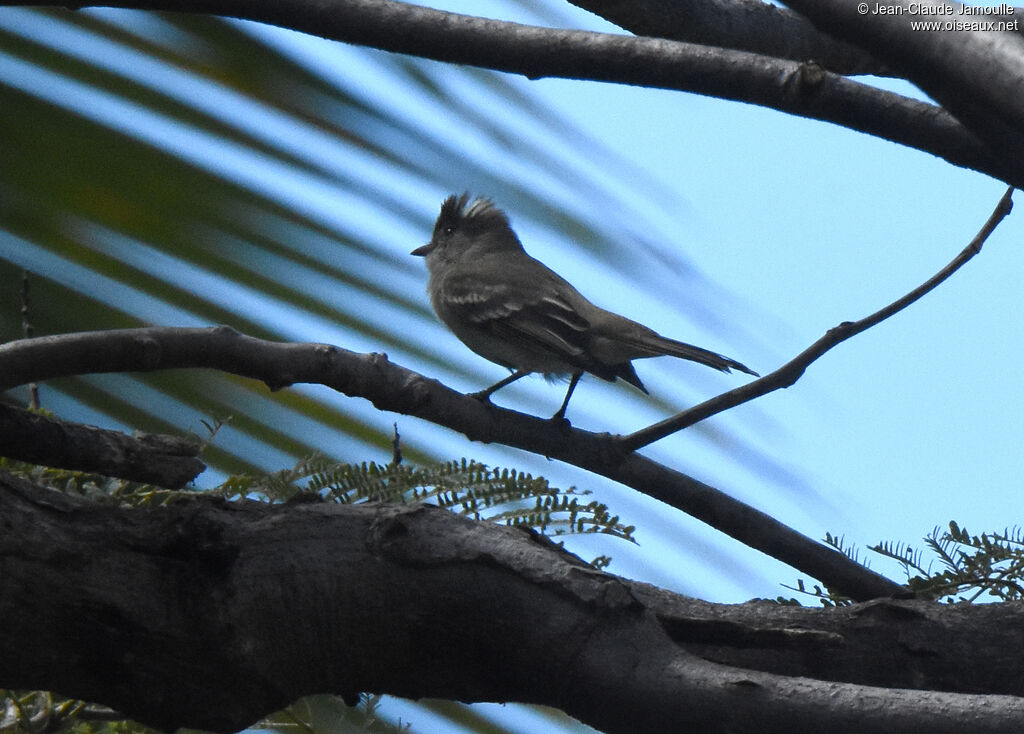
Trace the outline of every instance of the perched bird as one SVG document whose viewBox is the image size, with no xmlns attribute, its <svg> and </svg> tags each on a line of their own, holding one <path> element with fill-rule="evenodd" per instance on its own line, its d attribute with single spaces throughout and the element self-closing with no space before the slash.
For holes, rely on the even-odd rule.
<svg viewBox="0 0 1024 734">
<path fill-rule="evenodd" d="M 504 213 L 487 198 L 477 198 L 470 203 L 468 194 L 449 196 L 443 204 L 429 243 L 412 251 L 411 255 L 424 256 L 429 270 L 428 292 L 435 312 L 454 334 L 474 352 L 513 371 L 510 376 L 473 396 L 486 401 L 495 391 L 528 374 L 538 372 L 551 376 L 571 376 L 569 387 L 561 406 L 552 419 L 563 420 L 571 395 L 584 371 L 611 382 L 618 377 L 647 393 L 632 364 L 633 359 L 667 355 L 694 361 L 727 372 L 733 369 L 757 376 L 741 363 L 711 351 L 661 336 L 643 325 L 592 304 L 562 277 L 526 253 Z"/>
</svg>

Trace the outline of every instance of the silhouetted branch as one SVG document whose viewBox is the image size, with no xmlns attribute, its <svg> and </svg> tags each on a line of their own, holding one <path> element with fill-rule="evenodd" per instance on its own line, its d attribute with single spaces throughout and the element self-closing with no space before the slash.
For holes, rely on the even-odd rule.
<svg viewBox="0 0 1024 734">
<path fill-rule="evenodd" d="M 639 455 L 620 451 L 613 437 L 563 426 L 554 422 L 483 403 L 393 363 L 384 354 L 359 354 L 324 344 L 277 343 L 242 335 L 226 326 L 206 329 L 150 328 L 78 333 L 11 342 L 0 346 L 0 391 L 31 381 L 87 373 L 145 371 L 178 368 L 210 368 L 261 380 L 274 390 L 299 382 L 323 384 L 352 397 L 366 398 L 379 409 L 416 416 L 463 433 L 472 440 L 500 443 L 566 462 L 610 478 L 676 507 L 746 544 L 788 564 L 857 600 L 903 593 L 905 589 L 818 542 L 804 536 L 767 515 L 698 480 Z"/>
<path fill-rule="evenodd" d="M 713 734 L 755 729 L 766 734 L 926 731 L 936 734 L 1013 731 L 1024 715 L 1020 654 L 1023 604 L 944 605 L 888 599 L 839 610 L 795 609 L 774 604 L 718 605 L 703 603 L 602 573 L 533 532 L 468 519 L 428 505 L 222 502 L 204 496 L 163 507 L 131 509 L 62 494 L 0 473 L 0 559 L 0 679 L 23 688 L 40 688 L 106 704 L 168 732 L 183 726 L 233 733 L 306 694 L 381 691 L 411 698 L 439 697 L 470 701 L 517 701 L 555 706 L 604 732 L 630 734 L 697 731 Z"/>
<path fill-rule="evenodd" d="M 389 0 L 351 0 L 326 4 L 312 0 L 279 0 L 270 3 L 251 0 L 113 0 L 95 5 L 155 10 L 207 13 L 264 22 L 336 40 L 448 62 L 478 66 L 524 75 L 531 79 L 554 77 L 594 80 L 685 91 L 764 106 L 808 118 L 830 122 L 938 155 L 952 164 L 975 170 L 1024 188 L 1024 171 L 1019 160 L 995 154 L 943 109 L 835 75 L 812 63 L 793 62 L 750 53 L 652 38 L 544 28 L 451 13 Z M 49 5 L 46 0 L 21 0 L 18 5 Z"/>
<path fill-rule="evenodd" d="M 784 0 L 787 4 L 828 34 L 854 43 L 889 65 L 941 104 L 994 151 L 1008 160 L 1024 161 L 1024 39 L 1020 32 L 1020 16 L 1015 13 L 960 16 L 961 3 L 933 0 L 894 0 L 884 3 L 864 3 L 865 13 L 861 5 L 845 0 Z M 915 24 L 922 20 L 959 22 L 961 26 L 935 30 L 922 29 Z M 924 12 L 951 8 L 951 16 Z M 873 9 L 879 5 L 892 10 L 882 14 Z M 1004 29 L 1006 25 L 1016 25 L 1016 30 Z M 1003 7 L 990 2 L 989 7 Z"/>
<path fill-rule="evenodd" d="M 892 72 L 883 64 L 859 47 L 841 41 L 818 30 L 803 16 L 793 11 L 758 0 L 688 0 L 684 3 L 666 0 L 568 0 L 573 4 L 592 12 L 635 34 L 750 52 L 800 62 L 813 62 L 837 74 L 890 76 Z"/>
<path fill-rule="evenodd" d="M 901 298 L 867 317 L 855 322 L 844 322 L 828 330 L 825 335 L 783 366 L 763 377 L 717 396 L 662 421 L 617 440 L 624 451 L 634 451 L 721 412 L 781 388 L 788 388 L 800 378 L 807 367 L 836 345 L 868 329 L 902 310 L 922 297 L 947 279 L 980 251 L 984 243 L 998 225 L 1011 212 L 1013 187 L 1006 191 L 983 227 L 967 246 L 945 267 L 931 278 Z"/>
<path fill-rule="evenodd" d="M 139 433 L 134 436 L 89 425 L 64 421 L 0 403 L 0 456 L 47 466 L 95 473 L 175 489 L 183 487 L 206 468 L 198 456 L 200 448 L 197 442 L 169 435 Z"/>
</svg>

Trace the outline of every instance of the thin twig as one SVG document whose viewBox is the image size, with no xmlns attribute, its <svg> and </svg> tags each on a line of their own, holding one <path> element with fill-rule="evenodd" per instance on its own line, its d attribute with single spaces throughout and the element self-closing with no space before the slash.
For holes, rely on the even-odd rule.
<svg viewBox="0 0 1024 734">
<path fill-rule="evenodd" d="M 396 467 L 402 463 L 403 458 L 401 446 L 401 437 L 397 427 L 397 422 L 393 422 L 392 457 L 391 465 Z"/>
<path fill-rule="evenodd" d="M 1012 208 L 1011 196 L 1014 189 L 1009 187 L 983 227 L 967 246 L 950 263 L 931 278 L 893 303 L 858 321 L 841 323 L 827 331 L 825 335 L 780 368 L 759 379 L 715 397 L 676 415 L 618 439 L 617 443 L 623 450 L 634 451 L 721 412 L 781 388 L 787 388 L 798 380 L 808 366 L 838 344 L 868 329 L 902 310 L 938 286 L 978 253 L 986 240 Z"/>
<path fill-rule="evenodd" d="M 25 339 L 32 339 L 34 335 L 34 330 L 31 319 L 31 308 L 29 282 L 29 271 L 24 269 L 22 273 L 21 294 L 21 309 L 23 333 Z M 39 389 L 37 381 L 29 383 L 30 397 L 30 408 L 37 411 L 40 407 Z"/>
</svg>

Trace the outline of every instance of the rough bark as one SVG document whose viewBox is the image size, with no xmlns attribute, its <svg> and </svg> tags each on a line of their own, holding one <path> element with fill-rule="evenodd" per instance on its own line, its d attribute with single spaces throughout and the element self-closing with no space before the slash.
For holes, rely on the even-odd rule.
<svg viewBox="0 0 1024 734">
<path fill-rule="evenodd" d="M 0 403 L 0 456 L 53 467 L 84 471 L 177 489 L 183 487 L 206 468 L 198 456 L 201 447 L 198 441 L 168 435 L 140 433 L 132 436 L 94 426 L 60 420 L 26 410 Z"/>
<path fill-rule="evenodd" d="M 1024 721 L 1022 662 L 1024 604 L 949 608 L 924 602 L 887 600 L 836 610 L 792 609 L 765 603 L 722 607 L 692 600 L 596 571 L 531 532 L 474 522 L 428 506 L 227 503 L 198 498 L 166 507 L 135 510 L 74 498 L 0 474 L 0 686 L 47 689 L 108 704 L 145 723 L 168 729 L 190 726 L 225 732 L 237 729 L 307 693 L 368 691 L 475 701 L 521 701 L 553 705 L 607 732 L 737 731 L 757 720 L 762 732 L 839 731 L 1008 731 Z"/>
<path fill-rule="evenodd" d="M 860 5 L 844 0 L 786 0 L 786 4 L 803 15 L 824 32 L 856 44 L 892 67 L 935 99 L 996 152 L 1008 160 L 1024 161 L 1024 41 L 1017 12 L 961 15 L 962 3 L 933 0 L 895 0 L 883 4 L 890 12 L 880 13 L 869 10 L 877 3 L 868 3 L 869 12 L 861 12 Z M 961 27 L 940 31 L 923 31 L 913 25 L 923 19 L 958 22 Z M 950 11 L 950 15 L 934 14 L 939 11 Z M 981 7 L 1003 7 L 993 3 Z"/>
<path fill-rule="evenodd" d="M 884 65 L 859 48 L 822 33 L 798 13 L 758 0 L 688 0 L 684 3 L 673 0 L 569 0 L 573 4 L 590 11 L 637 35 L 665 38 L 686 42 L 728 48 L 797 61 L 811 61 L 835 73 L 846 75 L 874 74 L 885 75 L 890 73 Z"/>
</svg>

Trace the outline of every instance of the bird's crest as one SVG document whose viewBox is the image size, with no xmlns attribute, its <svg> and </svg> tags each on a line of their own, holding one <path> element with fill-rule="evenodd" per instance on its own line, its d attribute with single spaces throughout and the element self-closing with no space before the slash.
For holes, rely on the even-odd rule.
<svg viewBox="0 0 1024 734">
<path fill-rule="evenodd" d="M 470 196 L 467 192 L 460 195 L 450 195 L 443 203 L 435 228 L 435 232 L 462 230 L 479 231 L 500 228 L 509 228 L 509 222 L 506 214 L 495 205 L 490 199 L 483 197 L 478 197 L 470 202 Z"/>
</svg>

